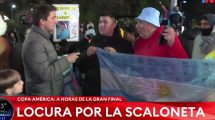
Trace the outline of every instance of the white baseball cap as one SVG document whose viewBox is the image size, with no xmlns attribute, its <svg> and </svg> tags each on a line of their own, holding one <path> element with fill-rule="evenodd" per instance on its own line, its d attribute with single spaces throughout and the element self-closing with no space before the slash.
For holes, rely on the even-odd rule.
<svg viewBox="0 0 215 120">
<path fill-rule="evenodd" d="M 137 18 L 136 16 L 136 19 L 145 21 L 150 23 L 158 27 L 160 27 L 159 16 L 160 16 L 160 12 L 156 9 L 152 7 L 146 7 L 148 8 L 144 8 L 141 13 Z"/>
</svg>

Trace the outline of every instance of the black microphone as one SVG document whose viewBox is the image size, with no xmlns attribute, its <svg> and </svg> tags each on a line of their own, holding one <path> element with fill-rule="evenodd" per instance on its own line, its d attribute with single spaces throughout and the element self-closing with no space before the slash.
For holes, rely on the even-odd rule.
<svg viewBox="0 0 215 120">
<path fill-rule="evenodd" d="M 162 45 L 166 44 L 167 42 L 167 41 L 161 33 L 159 44 Z M 163 21 L 162 23 L 164 26 L 163 32 L 162 32 L 163 34 L 165 30 L 168 26 L 168 20 Z"/>
<path fill-rule="evenodd" d="M 165 36 L 161 35 L 159 44 L 162 45 L 166 44 L 167 42 L 167 40 L 163 37 Z M 164 30 L 168 27 L 164 27 L 163 34 L 164 32 Z"/>
</svg>

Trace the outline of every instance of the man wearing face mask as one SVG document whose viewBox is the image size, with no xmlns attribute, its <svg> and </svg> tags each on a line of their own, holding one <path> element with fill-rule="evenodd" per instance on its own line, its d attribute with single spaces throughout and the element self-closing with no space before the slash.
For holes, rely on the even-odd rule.
<svg viewBox="0 0 215 120">
<path fill-rule="evenodd" d="M 215 50 L 215 31 L 214 27 L 215 23 L 215 16 L 212 14 L 207 14 L 203 16 L 200 23 L 201 33 L 202 34 L 200 34 L 195 38 L 193 50 L 192 54 L 192 58 L 195 59 L 202 59 L 210 52 L 214 50 Z"/>
</svg>

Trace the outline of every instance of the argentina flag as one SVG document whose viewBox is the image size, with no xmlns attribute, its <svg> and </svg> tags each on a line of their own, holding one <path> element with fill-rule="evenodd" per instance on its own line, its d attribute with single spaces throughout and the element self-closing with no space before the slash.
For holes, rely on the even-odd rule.
<svg viewBox="0 0 215 120">
<path fill-rule="evenodd" d="M 139 101 L 162 102 L 183 102 L 190 101 L 188 102 L 197 101 L 215 101 L 215 61 L 196 60 L 180 59 L 170 58 L 152 57 L 131 55 L 118 53 L 110 53 L 106 52 L 101 49 L 97 49 L 97 54 L 99 59 L 101 75 L 101 92 L 103 96 L 121 96 L 125 97 L 127 101 Z"/>
</svg>

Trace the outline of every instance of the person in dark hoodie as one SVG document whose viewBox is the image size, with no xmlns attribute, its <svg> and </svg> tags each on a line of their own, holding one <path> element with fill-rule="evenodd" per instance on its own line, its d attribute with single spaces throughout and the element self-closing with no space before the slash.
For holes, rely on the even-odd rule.
<svg viewBox="0 0 215 120">
<path fill-rule="evenodd" d="M 201 34 L 200 34 L 195 38 L 193 51 L 192 54 L 192 58 L 195 59 L 202 59 L 209 53 L 214 50 L 215 50 L 215 32 L 214 28 L 215 22 L 215 16 L 212 14 L 207 14 L 203 16 L 200 22 Z"/>
<path fill-rule="evenodd" d="M 85 52 L 82 53 L 80 57 L 77 61 L 76 63 L 82 73 L 85 73 L 85 78 L 82 83 L 83 93 L 84 96 L 100 96 L 101 94 L 101 82 L 100 75 L 99 62 L 97 57 L 96 52 L 97 47 L 105 50 L 109 52 L 129 53 L 133 53 L 132 46 L 129 42 L 122 38 L 119 27 L 118 27 L 116 18 L 110 12 L 106 12 L 100 16 L 98 28 L 99 28 L 99 33 L 94 39 L 90 45 Z"/>
<path fill-rule="evenodd" d="M 190 58 L 192 57 L 192 53 L 194 41 L 195 37 L 200 33 L 200 29 L 199 26 L 198 26 L 195 24 L 193 18 L 192 20 L 186 21 L 185 24 L 186 27 L 184 31 L 179 37 L 184 48 L 184 49 L 189 57 Z"/>
</svg>

